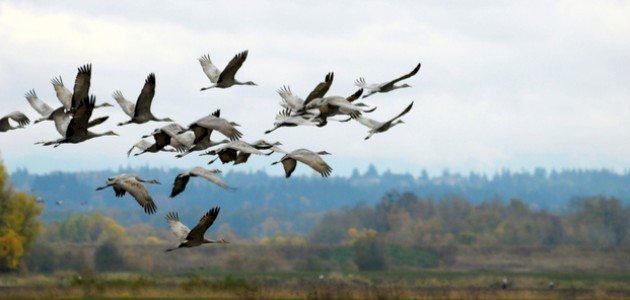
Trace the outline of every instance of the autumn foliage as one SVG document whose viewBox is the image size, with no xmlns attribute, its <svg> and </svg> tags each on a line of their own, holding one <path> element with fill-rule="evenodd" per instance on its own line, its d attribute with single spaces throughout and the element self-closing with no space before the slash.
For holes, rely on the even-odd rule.
<svg viewBox="0 0 630 300">
<path fill-rule="evenodd" d="M 8 176 L 2 164 L 0 164 L 0 271 L 5 271 L 14 270 L 18 268 L 21 258 L 25 255 L 32 245 L 36 237 L 40 230 L 40 224 L 38 218 L 41 212 L 42 208 L 37 205 L 36 198 L 32 195 L 22 192 L 15 191 L 12 186 L 8 181 Z"/>
</svg>

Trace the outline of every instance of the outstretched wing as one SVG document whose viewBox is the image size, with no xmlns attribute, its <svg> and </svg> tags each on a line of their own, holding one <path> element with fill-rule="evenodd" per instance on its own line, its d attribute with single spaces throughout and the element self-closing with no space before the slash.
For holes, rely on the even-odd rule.
<svg viewBox="0 0 630 300">
<path fill-rule="evenodd" d="M 130 101 L 127 100 L 119 90 L 116 90 L 112 95 L 112 96 L 117 102 L 122 109 L 124 113 L 128 115 L 129 117 L 133 118 L 135 110 L 135 104 Z"/>
<path fill-rule="evenodd" d="M 329 89 L 332 84 L 334 78 L 334 74 L 333 72 L 329 72 L 326 76 L 324 82 L 320 82 L 314 89 L 307 97 L 305 101 L 304 100 L 305 105 L 309 103 L 314 99 L 319 98 L 323 98 Z"/>
<path fill-rule="evenodd" d="M 235 55 L 234 57 L 228 64 L 221 73 L 219 77 L 218 82 L 224 81 L 225 80 L 229 78 L 234 79 L 235 74 L 239 70 L 246 59 L 248 55 L 248 51 L 246 50 L 242 52 Z"/>
<path fill-rule="evenodd" d="M 72 107 L 72 100 L 73 94 L 69 89 L 64 86 L 61 76 L 51 79 L 51 84 L 52 84 L 58 99 L 62 104 L 66 110 L 70 110 Z"/>
<path fill-rule="evenodd" d="M 172 198 L 184 191 L 190 179 L 190 176 L 186 175 L 182 174 L 177 175 L 174 182 L 172 190 L 170 196 Z"/>
<path fill-rule="evenodd" d="M 361 96 L 363 92 L 363 88 L 362 88 L 358 90 L 353 94 L 346 98 L 346 99 L 348 102 L 352 102 L 356 100 Z"/>
<path fill-rule="evenodd" d="M 66 131 L 66 137 L 70 137 L 76 134 L 80 135 L 86 133 L 88 128 L 88 123 L 95 105 L 95 99 L 94 95 L 89 97 L 85 97 L 79 104 L 75 111 Z"/>
<path fill-rule="evenodd" d="M 24 126 L 29 124 L 30 123 L 30 119 L 25 115 L 22 113 L 18 111 L 15 111 L 5 116 L 3 119 L 7 118 L 12 120 L 16 122 L 21 126 Z"/>
<path fill-rule="evenodd" d="M 191 175 L 202 177 L 208 180 L 224 189 L 229 189 L 229 186 L 220 178 L 214 173 L 209 170 L 206 169 L 201 167 L 195 167 L 189 171 Z"/>
<path fill-rule="evenodd" d="M 212 83 L 216 83 L 219 79 L 221 72 L 212 62 L 210 58 L 209 54 L 206 54 L 201 56 L 198 60 L 200 63 L 204 72 L 209 79 Z"/>
<path fill-rule="evenodd" d="M 386 84 L 383 85 L 382 88 L 391 87 L 396 83 L 402 80 L 406 79 L 415 75 L 419 70 L 421 66 L 421 63 L 419 63 L 411 72 L 398 78 L 386 83 Z"/>
<path fill-rule="evenodd" d="M 37 111 L 40 115 L 44 117 L 48 117 L 53 111 L 53 110 L 50 106 L 45 103 L 40 99 L 38 97 L 34 89 L 30 89 L 25 95 L 26 98 L 29 103 L 33 109 Z"/>
<path fill-rule="evenodd" d="M 170 227 L 172 232 L 177 238 L 181 240 L 185 240 L 190 231 L 190 230 L 187 226 L 180 222 L 179 217 L 177 212 L 170 212 L 166 214 L 166 218 L 167 222 Z"/>
<path fill-rule="evenodd" d="M 87 64 L 78 68 L 78 72 L 75 81 L 74 89 L 71 102 L 72 106 L 72 109 L 76 109 L 80 104 L 81 101 L 89 95 L 90 82 L 91 78 L 91 64 Z"/>
<path fill-rule="evenodd" d="M 122 178 L 117 182 L 120 186 L 122 188 L 133 196 L 140 206 L 144 208 L 145 213 L 149 214 L 153 214 L 157 211 L 157 207 L 145 186 L 134 177 L 126 177 Z"/>
<path fill-rule="evenodd" d="M 402 112 L 393 118 L 384 123 L 390 123 L 401 117 L 406 114 L 410 111 L 414 103 L 413 100 Z"/>
<path fill-rule="evenodd" d="M 151 108 L 152 101 L 155 93 L 155 88 L 156 82 L 154 73 L 150 73 L 145 81 L 143 88 L 137 100 L 135 109 L 134 116 L 137 116 L 144 113 L 149 113 Z"/>
<path fill-rule="evenodd" d="M 282 162 L 285 173 L 286 178 L 289 178 L 296 168 L 297 162 L 295 159 L 289 157 L 285 157 L 287 158 L 282 159 L 281 163 Z"/>
<path fill-rule="evenodd" d="M 199 222 L 190 232 L 186 238 L 187 240 L 202 239 L 205 233 L 209 227 L 213 224 L 217 217 L 219 213 L 220 209 L 219 207 L 215 207 L 210 210 L 201 218 Z"/>
<path fill-rule="evenodd" d="M 149 148 L 152 144 L 149 142 L 143 139 L 136 143 L 128 150 L 127 155 L 129 157 L 134 148 L 137 148 L 143 151 Z"/>
<path fill-rule="evenodd" d="M 304 101 L 297 96 L 292 93 L 291 89 L 287 86 L 283 86 L 281 89 L 277 90 L 277 92 L 281 97 L 284 100 L 279 104 L 283 107 L 288 108 L 286 109 L 298 110 L 302 108 L 304 103 Z"/>
</svg>

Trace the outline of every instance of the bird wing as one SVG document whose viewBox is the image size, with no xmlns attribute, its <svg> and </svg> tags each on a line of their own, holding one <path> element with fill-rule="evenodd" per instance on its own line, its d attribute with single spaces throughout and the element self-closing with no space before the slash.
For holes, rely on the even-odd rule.
<svg viewBox="0 0 630 300">
<path fill-rule="evenodd" d="M 411 72 L 393 80 L 382 85 L 381 87 L 383 88 L 387 87 L 391 87 L 396 83 L 402 80 L 406 79 L 415 75 L 419 70 L 421 66 L 421 63 L 419 63 Z"/>
<path fill-rule="evenodd" d="M 361 107 L 360 107 L 349 102 L 344 98 L 340 97 L 327 97 L 329 98 L 324 98 L 326 99 L 326 103 L 330 105 L 337 106 L 337 107 L 352 111 L 361 111 Z"/>
<path fill-rule="evenodd" d="M 283 165 L 283 167 L 285 171 L 286 178 L 289 178 L 296 168 L 297 162 L 294 158 L 287 156 L 285 156 L 281 161 Z"/>
<path fill-rule="evenodd" d="M 145 213 L 152 214 L 156 212 L 157 208 L 153 200 L 145 186 L 139 181 L 135 177 L 129 176 L 125 176 L 127 177 L 120 178 L 117 182 L 118 185 L 133 196 L 140 206 L 144 208 Z"/>
<path fill-rule="evenodd" d="M 32 89 L 26 93 L 25 96 L 27 100 L 33 109 L 37 111 L 40 115 L 44 117 L 48 117 L 53 111 L 53 110 L 50 106 L 45 103 L 40 99 L 38 97 L 34 89 Z"/>
<path fill-rule="evenodd" d="M 204 54 L 206 55 L 203 55 L 198 59 L 201 65 L 204 72 L 209 79 L 212 83 L 216 83 L 219 79 L 221 72 L 212 62 L 210 58 L 209 54 Z"/>
<path fill-rule="evenodd" d="M 242 52 L 237 54 L 236 54 L 233 58 L 227 65 L 221 73 L 219 77 L 218 82 L 224 81 L 225 80 L 229 78 L 234 79 L 234 77 L 236 73 L 240 68 L 246 59 L 248 55 L 248 51 L 246 50 Z"/>
<path fill-rule="evenodd" d="M 137 100 L 136 105 L 134 112 L 134 117 L 144 113 L 150 113 L 151 106 L 152 102 L 155 92 L 155 87 L 156 83 L 155 78 L 155 73 L 150 73 L 146 79 L 145 83 L 139 96 Z"/>
<path fill-rule="evenodd" d="M 176 149 L 176 151 L 180 152 L 184 152 L 190 148 L 193 144 L 194 142 L 195 136 L 194 132 L 188 131 L 184 132 L 184 133 L 173 136 L 171 136 L 171 141 L 170 146 Z"/>
<path fill-rule="evenodd" d="M 313 169 L 319 173 L 324 177 L 329 176 L 332 171 L 332 169 L 318 154 L 306 149 L 301 149 L 288 154 L 293 158 L 309 166 Z"/>
<path fill-rule="evenodd" d="M 65 137 L 70 137 L 74 135 L 78 135 L 85 134 L 88 128 L 88 123 L 95 105 L 95 99 L 94 95 L 89 97 L 85 97 L 79 104 L 71 119 L 67 128 Z"/>
<path fill-rule="evenodd" d="M 167 222 L 171 229 L 171 230 L 176 237 L 181 240 L 185 240 L 190 231 L 190 230 L 187 226 L 180 222 L 179 217 L 177 212 L 171 212 L 167 213 L 166 218 Z"/>
<path fill-rule="evenodd" d="M 185 190 L 186 187 L 190 179 L 190 176 L 185 173 L 181 173 L 176 176 L 170 196 L 171 198 L 176 196 Z"/>
<path fill-rule="evenodd" d="M 16 122 L 21 126 L 29 125 L 30 121 L 30 120 L 27 116 L 22 113 L 18 111 L 15 111 L 8 114 L 4 117 L 2 119 L 7 121 L 8 123 L 8 119 L 10 119 Z"/>
<path fill-rule="evenodd" d="M 235 149 L 229 148 L 222 148 L 222 149 L 218 151 L 218 154 L 219 158 L 223 164 L 230 162 L 235 160 L 237 155 L 237 151 Z"/>
<path fill-rule="evenodd" d="M 71 106 L 74 110 L 79 106 L 81 101 L 89 96 L 89 92 L 91 77 L 91 64 L 87 64 L 78 68 L 78 72 L 75 80 L 74 89 L 71 100 Z"/>
<path fill-rule="evenodd" d="M 116 101 L 119 105 L 125 114 L 126 114 L 130 117 L 133 118 L 135 110 L 135 104 L 130 101 L 127 100 L 119 90 L 116 90 L 112 95 L 112 96 Z"/>
<path fill-rule="evenodd" d="M 201 167 L 196 167 L 188 171 L 192 174 L 191 175 L 202 177 L 219 186 L 224 189 L 229 189 L 229 186 L 220 178 L 214 173 L 209 170 L 206 169 Z"/>
<path fill-rule="evenodd" d="M 233 125 L 226 121 L 220 125 L 216 130 L 218 131 L 227 137 L 232 141 L 240 139 L 242 137 L 242 133 L 238 130 Z"/>
<path fill-rule="evenodd" d="M 363 88 L 362 88 L 358 90 L 353 94 L 346 98 L 347 101 L 351 103 L 352 102 L 359 98 L 362 94 L 363 92 Z"/>
<path fill-rule="evenodd" d="M 283 101 L 280 105 L 288 109 L 294 110 L 298 110 L 302 108 L 304 104 L 304 100 L 293 94 L 292 93 L 290 87 L 286 86 L 284 86 L 276 92 L 282 97 Z"/>
<path fill-rule="evenodd" d="M 87 127 L 90 128 L 103 123 L 110 117 L 108 116 L 104 116 L 92 120 L 88 122 L 88 123 Z"/>
<path fill-rule="evenodd" d="M 252 154 L 263 155 L 264 153 L 247 143 L 243 141 L 235 141 L 230 143 L 225 146 L 241 152 L 251 153 Z"/>
<path fill-rule="evenodd" d="M 219 214 L 220 209 L 219 207 L 215 207 L 210 210 L 201 218 L 199 222 L 189 233 L 186 238 L 188 240 L 203 239 L 204 234 L 207 230 L 214 222 Z"/>
<path fill-rule="evenodd" d="M 234 166 L 235 165 L 247 162 L 249 157 L 251 156 L 251 153 L 241 152 L 239 152 L 234 162 Z"/>
<path fill-rule="evenodd" d="M 136 143 L 129 149 L 127 153 L 128 157 L 129 157 L 134 148 L 141 149 L 139 150 L 143 151 L 147 149 L 151 146 L 151 143 L 143 139 Z"/>
<path fill-rule="evenodd" d="M 166 146 L 170 144 L 170 139 L 169 135 L 163 132 L 163 131 L 159 131 L 154 134 L 153 135 L 155 141 L 156 149 L 156 150 L 160 150 Z"/>
<path fill-rule="evenodd" d="M 65 108 L 66 110 L 70 110 L 72 107 L 72 100 L 73 94 L 69 89 L 64 86 L 61 76 L 51 79 L 51 84 L 52 84 L 58 99 L 62 104 Z"/>
<path fill-rule="evenodd" d="M 334 74 L 333 72 L 329 72 L 326 76 L 324 82 L 320 82 L 308 96 L 304 102 L 305 105 L 312 101 L 314 99 L 319 98 L 323 98 L 329 89 L 332 84 L 334 78 Z"/>
<path fill-rule="evenodd" d="M 364 78 L 362 77 L 356 80 L 355 81 L 355 86 L 357 86 L 363 89 L 373 90 L 377 90 L 379 89 L 381 85 L 379 84 L 367 84 Z"/>
<path fill-rule="evenodd" d="M 411 109 L 414 103 L 413 100 L 402 112 L 393 118 L 383 123 L 385 124 L 390 123 L 403 116 L 408 113 Z"/>
<path fill-rule="evenodd" d="M 378 127 L 380 127 L 382 124 L 379 122 L 375 120 L 361 116 L 357 116 L 359 117 L 354 117 L 354 119 L 363 125 L 371 129 Z"/>
</svg>

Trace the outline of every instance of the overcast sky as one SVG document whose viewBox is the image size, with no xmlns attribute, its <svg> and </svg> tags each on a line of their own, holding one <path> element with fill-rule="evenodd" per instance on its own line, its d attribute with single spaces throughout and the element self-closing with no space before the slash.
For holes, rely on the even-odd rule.
<svg viewBox="0 0 630 300">
<path fill-rule="evenodd" d="M 99 102 L 115 103 L 110 94 L 119 88 L 127 98 L 135 101 L 149 72 L 156 72 L 157 86 L 152 110 L 157 117 L 170 117 L 184 125 L 220 107 L 222 116 L 240 124 L 248 142 L 263 138 L 281 141 L 287 150 L 306 148 L 334 153 L 327 158 L 337 175 L 348 175 L 354 167 L 363 170 L 372 162 L 381 170 L 418 174 L 423 168 L 435 175 L 444 169 L 493 173 L 499 169 L 568 168 L 609 168 L 621 171 L 630 168 L 630 2 L 616 1 L 505 1 L 473 2 L 453 1 L 348 1 L 341 5 L 317 1 L 256 2 L 164 1 L 80 1 L 1 1 L 0 6 L 0 116 L 19 109 L 35 120 L 37 115 L 22 95 L 31 88 L 51 106 L 59 106 L 49 79 L 61 75 L 67 86 L 72 86 L 78 65 L 93 63 L 92 92 Z M 93 131 L 115 130 L 121 137 L 103 137 L 80 144 L 46 148 L 32 143 L 59 138 L 51 122 L 44 122 L 22 129 L 0 134 L 0 154 L 10 172 L 23 166 L 34 172 L 86 170 L 148 165 L 185 168 L 205 163 L 207 159 L 194 155 L 176 160 L 169 152 L 127 158 L 125 152 L 144 134 L 151 132 L 159 123 L 116 127 L 128 117 L 117 107 L 96 110 L 94 116 L 110 115 L 110 120 Z M 369 116 L 381 121 L 395 115 L 413 100 L 413 110 L 403 118 L 406 123 L 364 142 L 367 129 L 358 123 L 332 123 L 323 128 L 283 128 L 265 137 L 262 133 L 271 126 L 280 100 L 275 90 L 286 84 L 302 98 L 331 70 L 336 76 L 329 95 L 351 95 L 357 88 L 352 84 L 357 77 L 365 77 L 368 82 L 387 81 L 410 71 L 419 62 L 423 63 L 419 74 L 405 81 L 413 87 L 368 97 L 365 102 L 379 108 Z M 220 69 L 237 53 L 248 48 L 250 55 L 236 76 L 243 81 L 255 81 L 258 87 L 243 86 L 200 92 L 199 88 L 209 84 L 196 58 L 207 52 Z M 253 157 L 246 166 L 219 166 L 224 170 L 266 170 L 280 175 L 281 166 L 269 166 L 275 157 Z M 299 173 L 310 174 L 308 167 L 298 166 Z"/>
</svg>

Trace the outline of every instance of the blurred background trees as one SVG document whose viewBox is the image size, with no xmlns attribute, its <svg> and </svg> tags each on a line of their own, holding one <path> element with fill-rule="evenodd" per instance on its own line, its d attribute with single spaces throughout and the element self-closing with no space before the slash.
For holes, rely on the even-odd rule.
<svg viewBox="0 0 630 300">
<path fill-rule="evenodd" d="M 40 224 L 38 218 L 42 210 L 37 204 L 35 196 L 22 192 L 15 191 L 9 180 L 8 175 L 5 171 L 4 166 L 0 161 L 0 271 L 5 271 L 14 270 L 18 268 L 21 258 L 27 253 L 33 244 L 40 230 Z"/>
</svg>

